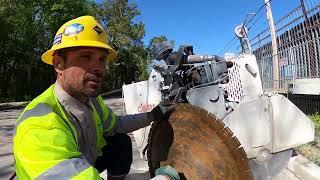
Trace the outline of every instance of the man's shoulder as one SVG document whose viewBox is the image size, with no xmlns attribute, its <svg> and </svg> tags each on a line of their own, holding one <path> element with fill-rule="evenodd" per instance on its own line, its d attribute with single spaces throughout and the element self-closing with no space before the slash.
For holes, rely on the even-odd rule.
<svg viewBox="0 0 320 180">
<path fill-rule="evenodd" d="M 46 125 L 48 125 L 54 121 L 59 120 L 60 118 L 57 106 L 58 106 L 58 102 L 56 102 L 53 92 L 53 86 L 50 86 L 48 89 L 41 94 L 35 98 L 27 105 L 17 121 L 17 124 L 19 124 L 26 120 L 31 118 L 33 119 L 37 119 L 37 123 L 42 123 Z"/>
</svg>

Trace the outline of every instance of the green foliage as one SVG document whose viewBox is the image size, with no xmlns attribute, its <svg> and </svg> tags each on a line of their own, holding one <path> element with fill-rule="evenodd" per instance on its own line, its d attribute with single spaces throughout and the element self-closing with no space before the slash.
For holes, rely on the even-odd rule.
<svg viewBox="0 0 320 180">
<path fill-rule="evenodd" d="M 315 139 L 314 141 L 307 144 L 301 146 L 296 149 L 300 152 L 299 153 L 301 154 L 318 165 L 320 166 L 320 115 L 311 115 L 310 118 L 315 124 Z"/>
<path fill-rule="evenodd" d="M 167 36 L 161 35 L 160 36 L 156 36 L 151 39 L 150 38 L 149 44 L 147 48 L 148 49 L 152 49 L 154 45 L 155 45 L 162 42 L 168 41 L 169 40 L 165 37 Z M 173 47 L 175 43 L 173 40 L 170 40 L 169 44 L 170 43 L 171 43 Z"/>
<path fill-rule="evenodd" d="M 315 125 L 319 127 L 317 128 L 320 128 L 320 115 L 311 115 L 310 118 L 315 124 Z"/>
<path fill-rule="evenodd" d="M 313 143 L 313 144 L 319 148 L 319 152 L 320 150 L 320 115 L 312 115 L 311 117 L 310 115 L 310 119 L 315 123 L 315 139 Z M 320 164 L 320 153 L 318 154 L 319 156 L 319 166 Z"/>
<path fill-rule="evenodd" d="M 58 1 L 44 0 L 30 0 L 20 1 L 10 0 L 0 2 L 0 70 L 0 100 L 13 99 L 17 101 L 33 98 L 39 94 L 55 81 L 54 72 L 52 66 L 42 63 L 41 56 L 46 50 L 50 49 L 55 34 L 60 26 L 70 19 L 84 15 L 92 15 L 99 19 L 106 29 L 110 43 L 114 45 L 118 51 L 119 55 L 117 61 L 108 67 L 108 74 L 104 83 L 105 91 L 122 87 L 123 83 L 129 83 L 146 79 L 147 77 L 148 51 L 144 46 L 142 40 L 145 34 L 144 23 L 134 19 L 141 14 L 136 4 L 125 0 L 106 0 L 99 3 L 89 0 L 62 0 Z"/>
<path fill-rule="evenodd" d="M 147 79 L 147 66 L 148 62 L 147 55 L 147 51 L 143 45 L 142 38 L 145 36 L 144 23 L 134 20 L 140 13 L 135 3 L 129 2 L 126 0 L 105 0 L 99 4 L 95 4 L 94 7 L 96 13 L 96 17 L 101 21 L 101 23 L 105 28 L 107 32 L 109 42 L 118 50 L 118 57 L 115 63 L 109 64 L 108 73 L 104 85 L 104 89 L 107 90 L 118 88 L 125 84 Z"/>
<path fill-rule="evenodd" d="M 8 1 L 1 1 L 0 7 L 0 28 L 1 32 L 0 45 L 0 78 L 0 97 L 7 98 L 12 98 L 16 100 L 22 100 L 29 99 L 39 94 L 51 84 L 55 81 L 52 67 L 41 62 L 40 58 L 43 52 L 50 48 L 55 33 L 61 25 L 72 18 L 79 16 L 84 15 L 89 13 L 87 0 L 62 0 L 58 1 L 42 0 L 30 0 L 20 1 L 10 0 Z"/>
<path fill-rule="evenodd" d="M 143 46 L 142 39 L 145 36 L 144 25 L 142 22 L 134 22 L 134 18 L 139 15 L 140 15 L 140 11 L 138 9 L 136 4 L 131 2 L 129 4 L 128 0 L 104 0 L 97 8 L 97 16 L 102 22 L 106 29 L 109 38 L 109 42 L 120 48 L 130 48 L 134 46 Z"/>
</svg>

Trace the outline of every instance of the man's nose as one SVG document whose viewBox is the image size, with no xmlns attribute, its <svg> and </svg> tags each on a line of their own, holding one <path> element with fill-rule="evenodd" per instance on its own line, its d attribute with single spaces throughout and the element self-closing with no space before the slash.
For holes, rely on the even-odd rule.
<svg viewBox="0 0 320 180">
<path fill-rule="evenodd" d="M 94 60 L 90 65 L 93 72 L 94 73 L 101 76 L 105 73 L 106 66 L 105 62 L 97 59 L 98 60 Z"/>
</svg>

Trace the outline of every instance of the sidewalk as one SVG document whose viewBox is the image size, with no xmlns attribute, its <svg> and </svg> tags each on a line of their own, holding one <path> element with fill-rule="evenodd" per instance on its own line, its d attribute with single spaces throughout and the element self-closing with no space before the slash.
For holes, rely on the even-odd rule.
<svg viewBox="0 0 320 180">
<path fill-rule="evenodd" d="M 320 167 L 315 164 L 304 157 L 300 155 L 293 157 L 289 160 L 288 169 L 294 173 L 295 175 L 296 176 L 301 179 L 312 180 L 320 180 Z"/>
</svg>

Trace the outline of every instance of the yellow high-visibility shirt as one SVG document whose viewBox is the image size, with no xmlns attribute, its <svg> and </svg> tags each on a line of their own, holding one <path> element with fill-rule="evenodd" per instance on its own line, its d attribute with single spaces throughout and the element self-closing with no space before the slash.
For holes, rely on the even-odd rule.
<svg viewBox="0 0 320 180">
<path fill-rule="evenodd" d="M 30 102 L 17 120 L 14 135 L 14 155 L 16 163 L 16 172 L 19 179 L 74 179 L 100 179 L 98 171 L 90 164 L 79 150 L 79 146 L 77 130 L 71 122 L 63 107 L 59 103 L 54 92 L 54 84 L 47 89 L 47 90 Z M 93 107 L 93 118 L 97 137 L 96 142 L 96 146 L 98 150 L 98 156 L 101 156 L 101 148 L 107 145 L 102 135 L 107 133 L 113 129 L 116 122 L 116 115 L 112 112 L 109 113 L 108 109 L 104 104 L 102 99 L 99 95 L 97 98 L 92 98 L 91 100 Z"/>
</svg>

